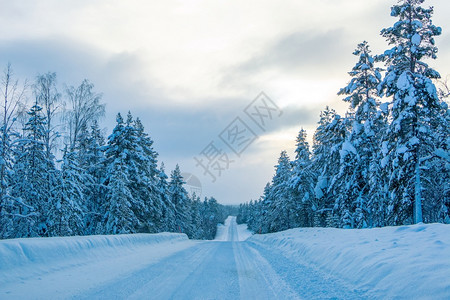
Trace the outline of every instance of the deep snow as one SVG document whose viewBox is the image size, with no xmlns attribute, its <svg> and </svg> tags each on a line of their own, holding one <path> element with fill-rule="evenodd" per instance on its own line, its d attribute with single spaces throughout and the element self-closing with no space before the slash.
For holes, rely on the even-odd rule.
<svg viewBox="0 0 450 300">
<path fill-rule="evenodd" d="M 316 299 L 320 298 L 351 299 L 417 298 L 450 299 L 450 225 L 434 224 L 356 230 L 320 228 L 299 228 L 273 234 L 255 235 L 247 239 L 250 234 L 243 225 L 237 225 L 234 218 L 230 218 L 219 228 L 216 241 L 190 241 L 185 235 L 165 233 L 106 236 L 20 239 L 0 241 L 0 299 L 122 298 L 187 299 L 197 298 L 258 299 Z"/>
<path fill-rule="evenodd" d="M 42 238 L 16 239 L 0 241 L 0 299 L 59 299 L 68 298 L 77 294 L 82 290 L 89 289 L 118 277 L 125 276 L 141 268 L 143 264 L 156 263 L 168 256 L 193 246 L 193 242 L 188 240 L 185 234 L 163 233 L 159 234 L 146 234 L 70 237 Z"/>
<path fill-rule="evenodd" d="M 254 236 L 247 241 L 260 245 L 266 249 L 278 251 L 295 263 L 312 267 L 333 277 L 340 278 L 357 289 L 365 291 L 370 298 L 439 299 L 450 299 L 450 225 L 440 224 L 419 224 L 415 225 L 366 229 L 303 228 L 293 229 L 278 233 Z"/>
</svg>

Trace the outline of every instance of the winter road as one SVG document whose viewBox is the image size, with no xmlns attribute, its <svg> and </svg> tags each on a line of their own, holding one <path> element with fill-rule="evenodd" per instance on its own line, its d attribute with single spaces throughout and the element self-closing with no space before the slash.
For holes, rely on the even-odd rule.
<svg viewBox="0 0 450 300">
<path fill-rule="evenodd" d="M 327 276 L 306 265 L 299 265 L 280 254 L 263 245 L 240 240 L 235 217 L 230 217 L 223 228 L 225 241 L 188 241 L 151 246 L 131 254 L 117 256 L 89 262 L 80 262 L 61 268 L 52 268 L 48 271 L 41 271 L 39 276 L 29 277 L 4 287 L 7 291 L 1 294 L 0 298 L 11 299 L 150 299 L 313 299 L 321 298 L 356 299 L 365 298 L 363 294 L 348 287 L 343 283 Z"/>
</svg>

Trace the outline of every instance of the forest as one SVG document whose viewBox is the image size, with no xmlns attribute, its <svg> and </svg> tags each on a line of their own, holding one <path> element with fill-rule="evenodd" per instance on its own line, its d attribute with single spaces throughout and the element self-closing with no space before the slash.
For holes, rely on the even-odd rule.
<svg viewBox="0 0 450 300">
<path fill-rule="evenodd" d="M 78 87 L 67 86 L 62 93 L 58 89 L 56 74 L 51 72 L 37 76 L 33 84 L 15 79 L 12 67 L 8 64 L 3 75 L 1 85 L 2 94 L 0 140 L 0 238 L 44 237 L 101 234 L 176 232 L 186 233 L 192 239 L 214 239 L 218 223 L 223 223 L 228 209 L 212 197 L 202 200 L 195 195 L 187 195 L 179 165 L 167 176 L 163 164 L 158 165 L 158 154 L 153 147 L 153 141 L 146 132 L 139 118 L 133 118 L 130 111 L 125 118 L 117 113 L 116 126 L 106 139 L 98 122 L 105 112 L 102 96 L 94 90 L 94 85 L 85 79 Z"/>
<path fill-rule="evenodd" d="M 389 47 L 383 54 L 372 55 L 367 41 L 358 44 L 354 54 L 358 60 L 348 74 L 351 78 L 348 85 L 337 91 L 350 106 L 343 117 L 328 107 L 323 110 L 313 137 L 313 145 L 310 149 L 305 130 L 300 130 L 296 141 L 295 158 L 291 161 L 286 151 L 282 151 L 271 182 L 267 184 L 260 199 L 241 205 L 237 222 L 246 223 L 255 232 L 262 233 L 275 232 L 296 227 L 317 227 L 360 228 L 389 226 L 428 222 L 441 222 L 450 223 L 450 144 L 449 127 L 450 115 L 448 105 L 449 90 L 445 81 L 440 80 L 440 74 L 426 63 L 425 59 L 436 59 L 438 50 L 434 39 L 441 34 L 442 29 L 432 23 L 433 8 L 422 8 L 423 0 L 400 1 L 391 8 L 391 16 L 397 19 L 393 26 L 381 30 L 381 36 L 385 38 Z"/>
</svg>

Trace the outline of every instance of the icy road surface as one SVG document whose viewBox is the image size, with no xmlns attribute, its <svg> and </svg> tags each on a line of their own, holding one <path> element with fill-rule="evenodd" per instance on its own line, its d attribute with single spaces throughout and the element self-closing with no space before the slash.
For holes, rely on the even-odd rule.
<svg viewBox="0 0 450 300">
<path fill-rule="evenodd" d="M 346 287 L 344 283 L 323 274 L 307 266 L 299 265 L 277 252 L 261 245 L 242 240 L 250 236 L 244 225 L 237 225 L 234 217 L 229 217 L 224 226 L 220 227 L 215 241 L 191 241 L 179 238 L 174 240 L 169 234 L 155 235 L 169 240 L 161 240 L 149 245 L 142 245 L 130 250 L 120 246 L 111 254 L 100 252 L 93 256 L 97 246 L 73 259 L 58 260 L 58 254 L 49 253 L 49 257 L 37 257 L 28 270 L 26 265 L 0 275 L 0 299 L 165 299 L 305 299 L 320 298 L 359 299 L 365 298 L 365 293 Z M 39 246 L 27 247 L 22 245 L 20 250 L 34 249 Z M 66 240 L 73 241 L 73 239 L 61 238 L 59 244 Z M 41 244 L 42 239 L 36 239 L 36 243 Z M 133 245 L 141 241 L 132 241 Z M 81 238 L 75 242 L 80 243 Z M 108 241 L 107 247 L 112 243 Z M 56 259 L 54 263 L 51 256 Z"/>
</svg>

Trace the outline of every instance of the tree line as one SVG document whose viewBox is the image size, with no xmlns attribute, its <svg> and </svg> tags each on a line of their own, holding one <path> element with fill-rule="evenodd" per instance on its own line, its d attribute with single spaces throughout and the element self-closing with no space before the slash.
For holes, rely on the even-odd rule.
<svg viewBox="0 0 450 300">
<path fill-rule="evenodd" d="M 14 79 L 12 68 L 7 65 L 1 83 L 2 96 L 0 119 L 0 238 L 43 237 L 100 234 L 175 232 L 185 232 L 190 238 L 203 239 L 214 239 L 217 225 L 224 222 L 228 209 L 211 197 L 202 201 L 195 195 L 189 196 L 183 185 L 183 180 L 178 164 L 170 176 L 166 175 L 163 162 L 158 166 L 158 154 L 153 147 L 153 141 L 145 131 L 141 121 L 130 113 L 124 119 L 119 112 L 113 132 L 106 138 L 97 121 L 105 114 L 105 104 L 101 103 L 102 95 L 96 92 L 92 83 L 86 79 L 77 87 L 72 86 L 66 87 L 63 93 L 59 92 L 55 73 L 42 74 L 31 84 Z"/>
<path fill-rule="evenodd" d="M 434 37 L 441 34 L 441 28 L 432 24 L 433 8 L 425 8 L 421 6 L 424 0 L 403 0 L 391 8 L 391 16 L 398 18 L 393 26 L 381 30 L 381 34 L 391 47 L 382 54 L 372 55 L 367 41 L 360 43 L 353 54 L 359 58 L 349 73 L 351 80 L 338 94 L 344 96 L 343 101 L 349 103 L 349 109 L 343 117 L 328 107 L 321 112 L 319 121 L 313 137 L 312 150 L 309 146 L 305 130 L 301 129 L 296 140 L 295 159 L 291 162 L 286 151 L 281 152 L 272 181 L 267 184 L 260 199 L 241 205 L 237 222 L 246 223 L 253 231 L 263 233 L 280 231 L 295 227 L 320 226 L 347 228 L 359 228 L 409 224 L 423 222 L 450 222 L 450 143 L 449 128 L 450 114 L 447 102 L 449 90 L 445 84 L 439 84 L 440 74 L 425 63 L 423 59 L 436 59 L 438 50 Z"/>
</svg>

